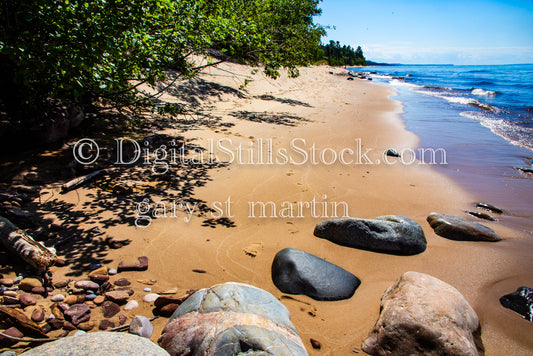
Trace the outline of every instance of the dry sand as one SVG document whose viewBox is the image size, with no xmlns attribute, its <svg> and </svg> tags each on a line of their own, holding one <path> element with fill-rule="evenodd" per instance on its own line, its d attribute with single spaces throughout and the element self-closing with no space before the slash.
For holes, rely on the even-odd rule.
<svg viewBox="0 0 533 356">
<path fill-rule="evenodd" d="M 480 317 L 487 355 L 527 355 L 533 351 L 533 326 L 517 314 L 500 306 L 499 297 L 533 281 L 533 260 L 528 252 L 533 246 L 527 237 L 495 223 L 486 223 L 505 239 L 497 243 L 451 241 L 435 235 L 425 220 L 430 211 L 461 216 L 477 199 L 428 165 L 345 164 L 280 164 L 276 165 L 234 164 L 210 170 L 206 185 L 193 187 L 194 196 L 209 204 L 230 200 L 233 227 L 222 226 L 223 220 L 212 220 L 214 227 L 205 226 L 207 217 L 194 216 L 187 223 L 185 214 L 154 220 L 149 227 L 111 226 L 104 230 L 107 236 L 131 240 L 129 246 L 107 252 L 108 267 L 115 267 L 121 260 L 134 262 L 137 256 L 148 255 L 150 264 L 147 272 L 125 272 L 118 275 L 133 282 L 134 296 L 142 306 L 128 313 L 151 316 L 151 308 L 141 301 L 145 285 L 135 282 L 140 279 L 154 279 L 158 281 L 152 288 L 156 292 L 178 287 L 178 295 L 189 289 L 202 288 L 229 281 L 248 283 L 269 291 L 289 308 L 292 320 L 311 355 L 349 355 L 359 348 L 378 317 L 380 298 L 385 289 L 408 270 L 428 273 L 454 286 L 466 297 Z M 181 135 L 206 148 L 209 139 L 246 147 L 272 139 L 274 151 L 289 147 L 292 139 L 306 140 L 307 148 L 314 144 L 318 150 L 329 148 L 338 152 L 345 147 L 355 150 L 358 138 L 364 150 L 371 148 L 369 156 L 375 162 L 388 147 L 416 149 L 418 138 L 406 130 L 401 119 L 402 104 L 391 99 L 392 89 L 364 80 L 347 81 L 344 69 L 324 67 L 301 68 L 301 77 L 292 80 L 284 75 L 276 81 L 259 74 L 250 75 L 250 68 L 233 64 L 224 64 L 217 68 L 210 68 L 199 76 L 205 83 L 217 83 L 218 96 L 202 97 L 200 103 L 205 110 L 235 125 L 227 128 L 221 125 L 185 131 L 165 130 L 166 134 Z M 429 246 L 421 255 L 406 257 L 375 253 L 343 247 L 313 236 L 314 225 L 323 218 L 314 218 L 307 209 L 301 218 L 250 218 L 249 202 L 272 201 L 279 207 L 284 202 L 305 202 L 314 199 L 319 202 L 344 202 L 349 206 L 349 216 L 367 218 L 399 213 L 416 221 L 423 227 Z M 334 302 L 319 302 L 305 296 L 286 296 L 272 284 L 270 269 L 274 254 L 286 247 L 298 248 L 325 259 L 355 274 L 363 282 L 351 299 Z M 75 205 L 72 210 L 83 211 L 83 202 L 94 199 L 98 188 L 86 187 L 64 195 L 60 198 Z M 245 117 L 261 120 L 268 118 L 276 122 L 258 122 L 240 119 L 228 114 L 246 110 Z M 152 340 L 156 341 L 167 319 L 154 320 L 155 329 Z M 238 89 L 247 76 L 252 79 L 240 98 L 229 88 Z M 54 268 L 55 279 L 61 279 L 67 272 L 67 268 Z M 320 351 L 311 348 L 310 337 L 323 343 Z M 119 214 L 132 216 L 137 208 L 133 205 Z M 293 153 L 295 160 L 302 161 L 302 156 Z M 195 273 L 192 269 L 202 269 L 208 273 Z M 161 99 L 176 100 L 171 95 Z"/>
</svg>

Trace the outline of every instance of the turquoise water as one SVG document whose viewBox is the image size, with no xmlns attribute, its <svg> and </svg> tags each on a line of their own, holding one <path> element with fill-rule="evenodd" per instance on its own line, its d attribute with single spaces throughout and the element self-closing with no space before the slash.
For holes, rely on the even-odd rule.
<svg viewBox="0 0 533 356">
<path fill-rule="evenodd" d="M 500 219 L 502 223 L 516 227 L 533 234 L 533 175 L 522 172 L 517 167 L 532 168 L 533 146 L 533 65 L 468 66 L 434 65 L 422 66 L 408 65 L 356 68 L 352 70 L 368 72 L 374 81 L 393 86 L 397 94 L 394 98 L 404 104 L 403 118 L 408 129 L 420 137 L 420 148 L 442 148 L 446 150 L 448 164 L 436 166 L 473 193 L 480 200 L 501 206 L 506 212 Z"/>
</svg>

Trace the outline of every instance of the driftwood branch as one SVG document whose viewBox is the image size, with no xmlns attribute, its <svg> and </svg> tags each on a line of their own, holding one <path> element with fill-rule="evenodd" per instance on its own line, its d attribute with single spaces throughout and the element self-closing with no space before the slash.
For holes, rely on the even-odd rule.
<svg viewBox="0 0 533 356">
<path fill-rule="evenodd" d="M 61 186 L 61 194 L 65 193 L 82 185 L 89 181 L 95 177 L 101 174 L 106 171 L 103 169 L 91 173 L 84 176 L 73 179 L 66 183 Z"/>
<path fill-rule="evenodd" d="M 59 338 L 21 338 L 8 335 L 2 332 L 0 332 L 0 336 L 5 337 L 3 338 L 9 339 L 14 341 L 25 342 L 45 342 L 54 341 L 58 339 Z"/>
</svg>

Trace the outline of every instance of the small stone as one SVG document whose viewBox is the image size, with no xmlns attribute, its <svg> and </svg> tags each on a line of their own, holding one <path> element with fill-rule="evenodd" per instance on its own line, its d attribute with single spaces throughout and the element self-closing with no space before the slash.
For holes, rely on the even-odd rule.
<svg viewBox="0 0 533 356">
<path fill-rule="evenodd" d="M 119 314 L 118 319 L 119 319 L 119 323 L 120 325 L 124 325 L 126 323 L 127 319 L 127 317 L 123 314 Z"/>
<path fill-rule="evenodd" d="M 431 213 L 427 218 L 428 224 L 434 229 L 435 233 L 441 236 L 452 240 L 471 241 L 488 241 L 493 242 L 502 240 L 503 239 L 491 229 L 485 226 L 456 216 L 444 214 Z"/>
<path fill-rule="evenodd" d="M 170 317 L 175 311 L 179 306 L 179 304 L 172 303 L 164 306 L 159 310 L 159 315 L 163 316 L 164 317 Z"/>
<path fill-rule="evenodd" d="M 91 310 L 89 306 L 85 304 L 75 304 L 68 309 L 64 312 L 65 316 L 70 318 L 72 324 L 77 325 L 80 323 L 87 321 L 91 318 L 90 317 Z"/>
<path fill-rule="evenodd" d="M 181 298 L 172 296 L 161 296 L 157 298 L 157 299 L 154 303 L 155 307 L 160 308 L 161 308 L 168 304 L 181 304 L 185 298 Z"/>
<path fill-rule="evenodd" d="M 25 278 L 21 280 L 19 284 L 19 288 L 25 291 L 31 292 L 32 288 L 38 287 L 42 287 L 42 284 L 38 279 L 34 278 Z"/>
<path fill-rule="evenodd" d="M 18 284 L 25 278 L 21 275 L 17 276 L 14 280 L 14 284 Z"/>
<path fill-rule="evenodd" d="M 89 294 L 85 296 L 85 300 L 87 301 L 91 301 L 95 299 L 97 296 L 94 294 Z"/>
<path fill-rule="evenodd" d="M 63 325 L 63 329 L 66 330 L 73 331 L 71 330 L 76 330 L 76 327 L 71 323 L 67 321 L 65 321 Z"/>
<path fill-rule="evenodd" d="M 395 149 L 391 148 L 390 148 L 386 151 L 386 155 L 388 156 L 395 157 L 401 157 L 401 156 Z"/>
<path fill-rule="evenodd" d="M 43 321 L 45 317 L 45 312 L 43 308 L 36 308 L 32 313 L 31 318 L 34 322 L 39 323 Z"/>
<path fill-rule="evenodd" d="M 57 258 L 55 262 L 55 266 L 60 267 L 64 267 L 66 265 L 66 261 L 64 259 L 58 258 Z"/>
<path fill-rule="evenodd" d="M 68 303 L 61 302 L 59 302 L 56 304 L 59 310 L 64 314 L 65 311 L 70 308 L 70 305 L 66 304 Z M 55 316 L 55 313 L 54 314 Z M 57 315 L 56 316 L 57 318 Z"/>
<path fill-rule="evenodd" d="M 99 329 L 102 330 L 106 330 L 110 328 L 114 328 L 115 327 L 115 323 L 107 319 L 104 319 L 100 321 L 99 325 Z"/>
<path fill-rule="evenodd" d="M 57 294 L 53 296 L 52 295 L 51 301 L 54 302 L 61 302 L 65 300 L 65 296 L 62 294 Z"/>
<path fill-rule="evenodd" d="M 95 270 L 100 268 L 103 266 L 99 263 L 93 263 L 89 264 L 88 268 L 91 270 Z"/>
<path fill-rule="evenodd" d="M 120 306 L 115 303 L 110 301 L 107 301 L 102 304 L 102 308 L 103 316 L 106 318 L 110 318 L 117 314 L 120 310 Z"/>
<path fill-rule="evenodd" d="M 311 344 L 314 349 L 319 349 L 317 350 L 321 349 L 321 344 L 318 340 L 311 338 L 310 339 Z"/>
<path fill-rule="evenodd" d="M 85 300 L 85 295 L 69 295 L 64 299 L 64 303 L 68 304 L 69 305 L 73 305 L 79 303 L 83 303 Z"/>
<path fill-rule="evenodd" d="M 96 283 L 91 281 L 79 281 L 75 283 L 75 287 L 78 288 L 80 288 L 84 290 L 95 290 L 99 289 L 100 286 Z"/>
<path fill-rule="evenodd" d="M 104 296 L 98 296 L 93 300 L 94 304 L 99 305 L 103 303 L 105 299 Z"/>
<path fill-rule="evenodd" d="M 9 290 L 4 291 L 4 296 L 15 297 L 15 298 L 19 296 L 18 295 L 17 292 Z"/>
<path fill-rule="evenodd" d="M 111 268 L 110 270 L 109 268 L 108 274 L 111 275 L 116 275 L 118 273 L 117 269 Z"/>
<path fill-rule="evenodd" d="M 129 294 L 127 292 L 123 291 L 109 291 L 111 292 L 106 292 L 105 295 L 108 299 L 119 304 L 123 304 L 124 303 L 128 300 L 129 296 Z"/>
<path fill-rule="evenodd" d="M 93 329 L 94 328 L 94 324 L 91 322 L 82 322 L 84 323 L 80 323 L 77 327 L 78 327 L 78 329 L 85 331 L 89 331 Z"/>
<path fill-rule="evenodd" d="M 113 284 L 117 286 L 127 286 L 131 285 L 131 282 L 125 278 L 121 278 L 117 280 L 116 280 Z"/>
<path fill-rule="evenodd" d="M 31 289 L 31 293 L 36 294 L 42 295 L 45 296 L 48 292 L 48 290 L 46 288 L 42 287 L 35 287 Z"/>
<path fill-rule="evenodd" d="M 49 333 L 52 329 L 50 325 L 47 323 L 45 324 L 41 326 L 40 326 L 42 331 L 43 331 L 44 335 L 45 334 Z"/>
<path fill-rule="evenodd" d="M 109 291 L 114 287 L 112 285 L 108 280 L 101 285 L 99 290 L 99 294 L 104 294 Z"/>
<path fill-rule="evenodd" d="M 60 329 L 62 328 L 65 321 L 57 318 L 54 318 L 47 321 L 47 322 L 52 328 L 53 329 Z"/>
<path fill-rule="evenodd" d="M 148 257 L 146 256 L 141 256 L 139 257 L 138 258 L 138 264 L 127 264 L 123 262 L 120 262 L 117 268 L 118 272 L 129 271 L 144 271 L 148 269 Z"/>
<path fill-rule="evenodd" d="M 153 332 L 153 327 L 148 318 L 147 318 L 143 316 L 135 316 L 130 324 L 129 332 L 133 334 L 138 335 L 142 337 L 150 338 Z"/>
<path fill-rule="evenodd" d="M 152 291 L 152 289 L 147 287 L 143 289 L 143 291 L 148 293 Z"/>
<path fill-rule="evenodd" d="M 69 292 L 73 294 L 84 294 L 85 292 L 85 290 L 80 288 L 73 288 L 69 289 Z"/>
<path fill-rule="evenodd" d="M 22 293 L 19 298 L 22 308 L 23 308 L 37 304 L 36 303 L 36 298 L 28 294 Z"/>
<path fill-rule="evenodd" d="M 109 280 L 109 276 L 108 275 L 94 274 L 95 275 L 90 275 L 90 277 L 91 281 L 92 281 L 99 284 L 103 284 L 103 283 L 108 281 Z"/>
<path fill-rule="evenodd" d="M 61 280 L 53 283 L 54 288 L 58 289 L 62 288 L 67 287 L 69 283 L 72 280 Z"/>
<path fill-rule="evenodd" d="M 0 284 L 8 287 L 11 287 L 14 283 L 13 279 L 6 278 L 2 278 L 1 280 L 0 278 Z"/>
<path fill-rule="evenodd" d="M 139 307 L 139 303 L 135 300 L 131 300 L 124 306 L 124 310 L 131 310 L 135 308 Z"/>
<path fill-rule="evenodd" d="M 21 338 L 24 337 L 24 334 L 14 327 L 11 327 L 6 330 L 3 333 L 10 336 L 15 337 Z M 7 347 L 9 347 L 14 345 L 19 342 L 14 340 L 13 340 L 0 336 L 0 345 Z"/>
<path fill-rule="evenodd" d="M 108 272 L 107 267 L 103 266 L 99 267 L 100 268 L 95 269 L 89 273 L 89 276 L 98 275 L 104 275 L 108 274 Z"/>
<path fill-rule="evenodd" d="M 145 295 L 143 299 L 144 302 L 148 303 L 152 303 L 156 301 L 159 297 L 159 295 L 154 293 L 150 293 L 146 295 Z"/>
<path fill-rule="evenodd" d="M 73 334 L 74 338 L 76 336 L 82 336 L 86 334 L 86 332 L 82 330 L 78 330 Z"/>
<path fill-rule="evenodd" d="M 4 295 L 3 300 L 3 304 L 10 305 L 17 305 L 21 303 L 17 297 L 13 297 Z"/>
</svg>

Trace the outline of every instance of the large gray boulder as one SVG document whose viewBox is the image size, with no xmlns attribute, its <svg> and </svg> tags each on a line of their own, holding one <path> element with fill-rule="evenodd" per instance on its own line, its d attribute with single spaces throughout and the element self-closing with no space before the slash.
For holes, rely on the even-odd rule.
<svg viewBox="0 0 533 356">
<path fill-rule="evenodd" d="M 455 288 L 436 278 L 423 273 L 406 272 L 396 283 L 386 290 L 381 299 L 381 313 L 373 329 L 362 345 L 362 350 L 371 355 L 403 356 L 409 355 L 484 355 L 484 350 L 481 339 L 481 329 L 478 317 L 475 312 L 466 300 Z"/>
<path fill-rule="evenodd" d="M 493 242 L 502 240 L 503 239 L 491 229 L 485 226 L 456 216 L 444 214 L 432 213 L 427 218 L 428 224 L 434 229 L 435 233 L 443 237 L 454 240 L 469 241 L 488 241 Z"/>
<path fill-rule="evenodd" d="M 316 225 L 314 232 L 315 236 L 329 240 L 340 245 L 361 249 L 377 252 L 399 255 L 414 255 L 425 251 L 427 244 L 425 236 L 423 231 L 419 224 L 412 220 L 402 216 L 392 215 L 378 217 L 374 219 L 347 218 L 327 220 L 320 222 Z"/>
<path fill-rule="evenodd" d="M 44 344 L 23 353 L 24 356 L 86 356 L 103 355 L 126 356 L 136 355 L 143 356 L 170 356 L 166 351 L 146 338 L 126 333 L 110 332 L 96 332 L 62 338 L 52 342 Z"/>
<path fill-rule="evenodd" d="M 275 255 L 271 270 L 273 283 L 284 293 L 295 294 L 303 294 L 317 300 L 326 300 L 330 301 L 346 299 L 351 297 L 361 282 L 356 276 L 340 267 L 311 254 L 294 248 L 286 248 Z"/>
<path fill-rule="evenodd" d="M 181 355 L 214 356 L 230 356 L 239 354 L 254 355 L 275 355 L 298 356 L 308 355 L 295 327 L 291 324 L 288 309 L 273 296 L 264 290 L 249 285 L 237 283 L 225 283 L 206 289 L 201 289 L 184 301 L 167 322 L 158 341 L 161 346 L 173 356 Z"/>
</svg>

